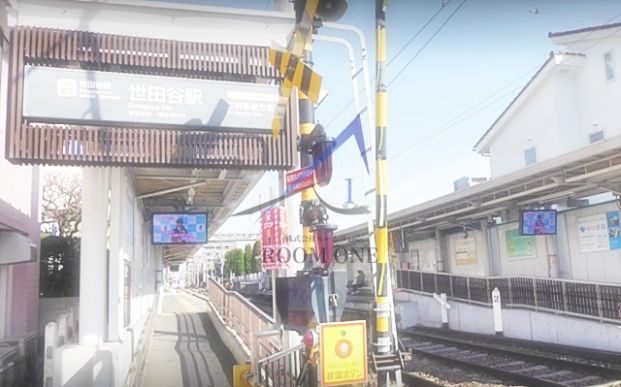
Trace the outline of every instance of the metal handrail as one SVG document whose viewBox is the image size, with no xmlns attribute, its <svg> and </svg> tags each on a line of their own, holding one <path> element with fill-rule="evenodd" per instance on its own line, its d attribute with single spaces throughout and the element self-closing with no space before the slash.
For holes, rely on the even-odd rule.
<svg viewBox="0 0 621 387">
<path fill-rule="evenodd" d="M 212 278 L 209 283 L 209 301 L 212 305 L 214 311 L 225 324 L 234 331 L 235 331 L 242 346 L 248 353 L 256 351 L 256 355 L 260 357 L 270 355 L 281 350 L 282 348 L 280 341 L 277 343 L 271 340 L 255 344 L 253 350 L 253 341 L 256 332 L 264 331 L 273 327 L 274 323 L 273 318 L 268 315 L 250 302 L 237 292 L 227 290 Z"/>
<path fill-rule="evenodd" d="M 274 322 L 273 317 L 269 316 L 263 311 L 255 305 L 251 303 L 244 297 L 239 292 L 225 289 L 223 286 L 213 279 L 210 279 L 212 282 L 214 284 L 228 296 L 232 296 L 238 298 L 242 302 L 254 312 L 259 315 L 266 320 L 266 322 L 273 324 Z"/>
<path fill-rule="evenodd" d="M 302 370 L 304 361 L 303 354 L 306 347 L 303 343 L 296 346 L 279 352 L 266 357 L 258 361 L 256 367 L 250 376 L 255 380 L 255 385 L 262 386 L 276 386 L 281 387 L 296 386 L 296 382 Z"/>
</svg>

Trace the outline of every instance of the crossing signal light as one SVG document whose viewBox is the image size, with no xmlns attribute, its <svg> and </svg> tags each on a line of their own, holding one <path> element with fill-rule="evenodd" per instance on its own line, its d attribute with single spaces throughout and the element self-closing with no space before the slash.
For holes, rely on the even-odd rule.
<svg viewBox="0 0 621 387">
<path fill-rule="evenodd" d="M 347 1 L 343 0 L 320 0 L 317 7 L 316 16 L 317 17 L 323 20 L 333 22 L 339 20 L 343 16 L 346 11 L 348 6 Z"/>
<path fill-rule="evenodd" d="M 302 225 L 306 227 L 310 227 L 316 224 L 324 222 L 325 223 L 327 221 L 328 217 L 326 208 L 320 205 L 319 201 L 313 200 L 315 201 L 306 201 L 301 203 L 300 210 L 300 217 Z"/>
<path fill-rule="evenodd" d="M 310 144 L 309 143 L 310 152 L 313 158 L 315 182 L 321 186 L 327 185 L 330 181 L 332 176 L 332 154 L 334 146 L 334 140 L 326 135 L 324 128 L 321 125 L 317 124 L 311 133 L 309 138 Z"/>
<path fill-rule="evenodd" d="M 333 22 L 338 20 L 343 16 L 347 9 L 348 5 L 346 0 L 294 0 L 294 8 L 296 16 L 296 22 L 299 24 L 302 20 L 305 9 L 306 9 L 307 1 L 317 1 L 317 6 L 314 17 L 321 20 Z"/>
<path fill-rule="evenodd" d="M 325 223 L 321 223 L 310 227 L 313 234 L 315 254 L 318 261 L 318 265 L 323 269 L 327 269 L 332 265 L 334 250 L 334 241 L 333 243 L 334 232 L 338 227 L 335 225 Z"/>
</svg>

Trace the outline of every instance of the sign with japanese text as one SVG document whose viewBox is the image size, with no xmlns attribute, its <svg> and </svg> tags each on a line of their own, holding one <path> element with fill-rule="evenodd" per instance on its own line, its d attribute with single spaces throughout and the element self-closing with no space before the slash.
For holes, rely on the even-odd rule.
<svg viewBox="0 0 621 387">
<path fill-rule="evenodd" d="M 536 238 L 533 236 L 524 236 L 520 234 L 518 229 L 505 230 L 505 246 L 507 254 L 509 260 L 520 259 L 535 258 L 537 253 L 536 248 Z"/>
<path fill-rule="evenodd" d="M 606 214 L 600 214 L 578 218 L 578 230 L 580 251 L 584 253 L 589 252 L 604 251 L 609 249 L 609 240 Z"/>
<path fill-rule="evenodd" d="M 578 228 L 580 251 L 584 253 L 589 252 L 612 250 L 621 249 L 621 240 L 619 218 L 619 211 L 610 211 L 605 213 L 584 217 L 578 218 Z"/>
<path fill-rule="evenodd" d="M 261 232 L 262 236 L 261 240 L 262 250 L 262 266 L 263 270 L 284 269 L 288 268 L 288 263 L 287 236 L 287 224 L 286 209 L 278 206 L 273 206 L 262 211 L 261 216 Z"/>
<path fill-rule="evenodd" d="M 314 177 L 312 169 L 309 165 L 307 167 L 293 171 L 287 172 L 286 177 L 286 188 L 287 192 L 294 193 L 312 187 L 314 183 Z"/>
<path fill-rule="evenodd" d="M 223 129 L 249 131 L 271 130 L 272 119 L 278 100 L 278 88 L 272 85 L 159 76 L 33 66 L 25 66 L 23 113 L 24 117 L 50 122 L 89 124 L 94 122 L 132 124 L 147 124 L 153 126 L 177 126 L 201 129 Z"/>
<path fill-rule="evenodd" d="M 463 238 L 460 235 L 455 241 L 455 259 L 456 265 L 468 265 L 477 263 L 476 246 L 476 241 L 474 237 L 470 236 Z"/>
<path fill-rule="evenodd" d="M 362 320 L 360 321 L 352 321 L 320 324 L 320 331 L 319 335 L 320 345 L 321 372 L 321 386 L 334 386 L 358 383 L 366 383 L 368 378 L 367 361 L 366 322 Z"/>
</svg>

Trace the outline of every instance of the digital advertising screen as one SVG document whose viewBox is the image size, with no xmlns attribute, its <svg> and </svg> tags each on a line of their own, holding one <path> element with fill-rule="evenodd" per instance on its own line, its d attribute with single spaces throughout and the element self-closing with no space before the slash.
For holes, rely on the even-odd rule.
<svg viewBox="0 0 621 387">
<path fill-rule="evenodd" d="M 201 244 L 207 242 L 207 232 L 208 218 L 206 213 L 154 213 L 152 216 L 152 244 Z"/>
<path fill-rule="evenodd" d="M 520 218 L 520 235 L 555 235 L 557 227 L 557 210 L 522 210 Z"/>
</svg>

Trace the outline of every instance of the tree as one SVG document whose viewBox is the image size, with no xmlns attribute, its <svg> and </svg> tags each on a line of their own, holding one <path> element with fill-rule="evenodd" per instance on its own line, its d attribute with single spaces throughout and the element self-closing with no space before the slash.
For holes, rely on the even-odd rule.
<svg viewBox="0 0 621 387">
<path fill-rule="evenodd" d="M 253 273 L 252 268 L 252 263 L 254 259 L 253 256 L 252 246 L 250 244 L 246 244 L 244 251 L 243 262 L 244 260 L 244 270 L 246 274 Z"/>
<path fill-rule="evenodd" d="M 69 173 L 52 170 L 46 172 L 43 178 L 42 207 L 42 228 L 52 235 L 44 234 L 41 240 L 40 263 L 40 297 L 74 297 L 79 295 L 79 266 L 80 248 L 79 229 L 81 221 L 81 173 Z"/>
<path fill-rule="evenodd" d="M 237 248 L 228 250 L 225 254 L 225 268 L 232 273 L 237 276 L 245 274 L 244 255 L 244 250 Z"/>
<path fill-rule="evenodd" d="M 251 272 L 256 273 L 256 272 L 260 272 L 262 269 L 262 253 L 261 242 L 262 241 L 258 240 L 254 243 L 252 250 L 252 254 L 253 258 L 251 268 Z"/>
<path fill-rule="evenodd" d="M 44 235 L 41 240 L 40 265 L 40 297 L 75 297 L 79 296 L 79 244 L 72 243 L 70 239 L 51 235 Z"/>
<path fill-rule="evenodd" d="M 78 236 L 81 217 L 82 179 L 80 173 L 65 173 L 54 170 L 45 172 L 42 196 L 42 225 L 57 225 L 57 235 L 63 238 L 73 239 Z"/>
</svg>

